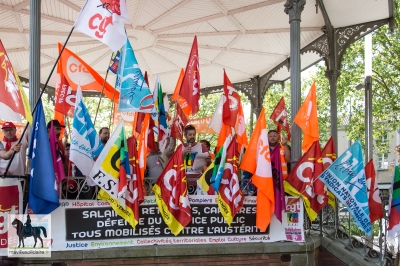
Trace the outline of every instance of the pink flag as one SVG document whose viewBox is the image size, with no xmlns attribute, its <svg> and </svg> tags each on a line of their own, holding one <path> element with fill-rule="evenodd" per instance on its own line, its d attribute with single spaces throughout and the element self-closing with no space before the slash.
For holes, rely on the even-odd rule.
<svg viewBox="0 0 400 266">
<path fill-rule="evenodd" d="M 282 223 L 282 211 L 286 209 L 285 202 L 285 195 L 283 181 L 283 177 L 281 159 L 279 146 L 276 146 L 272 151 L 270 157 L 271 155 L 271 160 L 272 176 L 274 181 L 274 185 L 275 207 L 275 215 L 278 220 Z"/>
<path fill-rule="evenodd" d="M 59 185 L 61 181 L 65 179 L 65 175 L 64 168 L 62 160 L 61 153 L 58 146 L 58 141 L 55 135 L 54 127 L 53 126 L 53 122 L 51 122 L 50 133 L 50 147 L 54 169 L 56 179 L 57 183 L 57 189 L 59 192 Z"/>
<path fill-rule="evenodd" d="M 125 46 L 127 36 L 125 30 L 124 23 L 129 21 L 129 16 L 125 0 L 87 0 L 76 20 L 74 27 L 81 32 L 91 37 L 100 41 L 110 47 L 113 52 L 118 51 L 124 44 Z"/>
</svg>

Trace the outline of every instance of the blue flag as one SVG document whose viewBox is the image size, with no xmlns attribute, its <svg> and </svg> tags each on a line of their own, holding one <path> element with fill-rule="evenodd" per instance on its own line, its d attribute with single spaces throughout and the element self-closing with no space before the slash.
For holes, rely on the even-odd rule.
<svg viewBox="0 0 400 266">
<path fill-rule="evenodd" d="M 369 214 L 368 196 L 367 191 L 366 180 L 363 162 L 362 149 L 360 142 L 357 141 L 347 150 L 319 176 L 320 179 L 327 187 L 347 208 L 354 218 L 357 225 L 368 235 L 372 235 L 372 229 Z"/>
<path fill-rule="evenodd" d="M 129 40 L 127 38 L 125 46 L 121 50 L 120 61 L 117 74 L 116 87 L 120 92 L 120 96 L 118 108 L 118 111 L 123 112 L 137 112 L 152 113 L 156 112 L 153 97 L 140 69 Z"/>
<path fill-rule="evenodd" d="M 57 189 L 57 186 L 50 148 L 49 137 L 47 132 L 46 123 L 43 110 L 42 101 L 40 100 L 37 107 L 33 125 L 33 131 L 30 143 L 28 156 L 31 160 L 29 198 L 28 203 L 30 207 L 35 214 L 48 214 L 60 206 Z"/>
<path fill-rule="evenodd" d="M 89 172 L 94 162 L 95 157 L 99 156 L 104 146 L 101 142 L 92 122 L 90 115 L 82 99 L 82 93 L 79 85 L 76 95 L 73 123 L 72 131 L 71 136 L 70 159 L 78 168 L 85 177 Z"/>
</svg>

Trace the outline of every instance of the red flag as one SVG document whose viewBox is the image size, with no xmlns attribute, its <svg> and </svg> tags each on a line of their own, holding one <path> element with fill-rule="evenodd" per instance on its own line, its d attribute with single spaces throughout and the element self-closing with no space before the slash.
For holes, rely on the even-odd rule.
<svg viewBox="0 0 400 266">
<path fill-rule="evenodd" d="M 183 143 L 183 139 L 182 139 L 184 128 L 188 122 L 188 120 L 185 114 L 181 108 L 179 104 L 176 104 L 176 112 L 175 117 L 172 124 L 171 133 L 171 137 L 181 140 Z"/>
<path fill-rule="evenodd" d="M 156 201 L 160 212 L 164 221 L 171 231 L 176 236 L 183 230 L 185 226 L 191 222 L 192 216 L 188 195 L 187 182 L 185 174 L 185 170 L 182 149 L 182 145 L 179 145 L 158 179 L 154 185 L 153 190 L 156 196 Z"/>
<path fill-rule="evenodd" d="M 223 108 L 222 112 L 223 122 L 231 127 L 235 127 L 236 122 L 237 120 L 239 109 L 240 103 L 241 105 L 241 100 L 239 95 L 233 86 L 228 77 L 224 69 L 224 88 L 223 86 L 224 93 L 223 95 L 224 99 Z"/>
<path fill-rule="evenodd" d="M 140 176 L 140 172 L 139 161 L 136 144 L 136 138 L 132 136 L 132 137 L 128 138 L 127 141 L 129 161 L 131 168 L 132 179 L 128 180 L 126 196 L 126 203 L 133 211 L 136 221 L 139 221 L 139 205 L 144 201 L 143 190 L 142 180 Z"/>
<path fill-rule="evenodd" d="M 370 213 L 370 217 L 371 223 L 372 223 L 381 218 L 383 218 L 383 213 L 382 202 L 379 193 L 379 189 L 377 184 L 375 168 L 374 167 L 373 160 L 371 159 L 367 164 L 365 167 L 366 182 L 368 191 L 368 202 Z"/>
<path fill-rule="evenodd" d="M 155 138 L 154 133 L 155 123 L 152 117 L 150 117 L 149 122 L 149 124 L 147 136 L 148 140 L 147 141 L 147 145 L 148 149 L 152 150 L 154 152 L 158 152 L 156 151 Z"/>
<path fill-rule="evenodd" d="M 284 97 L 282 97 L 276 106 L 271 115 L 270 118 L 276 124 L 278 133 L 281 133 L 282 128 L 283 130 L 284 128 L 287 133 L 287 138 L 289 141 L 291 137 L 290 130 L 290 126 L 289 124 L 287 111 L 284 99 Z"/>
<path fill-rule="evenodd" d="M 142 129 L 143 121 L 144 121 L 145 113 L 140 112 L 136 112 L 135 116 L 136 118 L 135 120 L 136 122 L 134 126 L 135 126 L 135 130 L 139 135 Z"/>
<path fill-rule="evenodd" d="M 224 170 L 219 188 L 218 195 L 218 203 L 221 213 L 229 226 L 237 212 L 242 208 L 244 200 L 244 196 L 241 191 L 239 183 L 238 174 L 238 159 L 239 155 L 238 150 L 238 144 L 236 138 L 233 138 L 226 151 L 226 160 Z"/>
<path fill-rule="evenodd" d="M 151 115 L 148 113 L 146 113 L 144 119 L 140 134 L 139 135 L 138 139 L 139 145 L 138 153 L 139 157 L 139 162 L 140 172 L 142 180 L 144 179 L 144 174 L 146 167 L 146 163 L 148 151 L 148 144 L 147 146 L 148 137 L 149 123 L 151 119 Z"/>
<path fill-rule="evenodd" d="M 0 97 L 0 101 L 9 107 L 13 111 L 23 116 L 32 124 L 32 117 L 30 109 L 29 101 L 25 94 L 21 83 L 17 74 L 14 69 L 3 45 L 0 40 Z"/>
<path fill-rule="evenodd" d="M 336 159 L 336 153 L 333 139 L 331 136 L 330 138 L 323 149 L 321 153 L 322 161 L 324 170 L 328 168 Z M 328 204 L 329 204 L 333 207 L 331 208 L 335 208 L 336 202 L 335 197 L 328 189 Z"/>
<path fill-rule="evenodd" d="M 257 199 L 256 225 L 260 230 L 265 232 L 271 220 L 272 215 L 274 212 L 274 191 L 272 173 L 270 153 L 264 108 L 263 107 L 248 146 L 241 163 L 240 168 L 248 172 L 253 174 L 252 181 L 258 187 Z"/>
<path fill-rule="evenodd" d="M 198 49 L 197 38 L 195 35 L 192 47 L 189 57 L 184 77 L 183 78 L 182 83 L 179 94 L 181 96 L 187 101 L 188 105 L 192 108 L 191 113 L 193 115 L 197 113 L 199 109 L 200 89 L 200 81 L 199 62 Z"/>
<path fill-rule="evenodd" d="M 323 183 L 317 178 L 322 172 L 322 167 L 321 153 L 319 143 L 319 141 L 315 141 L 305 154 L 301 158 L 284 182 L 285 190 L 288 193 L 294 196 L 302 196 L 306 209 L 311 221 L 314 221 L 318 213 L 327 202 L 326 194 L 323 193 L 324 191 Z M 322 187 L 321 189 L 320 183 L 322 183 Z"/>
<path fill-rule="evenodd" d="M 145 73 L 144 78 L 148 86 L 149 86 L 148 75 L 147 71 L 145 71 Z"/>
<path fill-rule="evenodd" d="M 316 140 L 319 140 L 319 136 L 318 121 L 317 110 L 316 89 L 316 85 L 314 81 L 306 98 L 295 116 L 294 121 L 304 132 L 304 138 L 302 146 L 303 151 L 307 151 Z"/>
</svg>

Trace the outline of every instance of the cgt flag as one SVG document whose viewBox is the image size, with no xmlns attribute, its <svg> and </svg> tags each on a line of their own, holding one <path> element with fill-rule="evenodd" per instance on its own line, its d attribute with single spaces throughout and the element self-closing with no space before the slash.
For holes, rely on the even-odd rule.
<svg viewBox="0 0 400 266">
<path fill-rule="evenodd" d="M 241 163 L 240 168 L 248 172 L 253 174 L 252 180 L 254 185 L 258 187 L 257 196 L 256 226 L 262 231 L 265 232 L 270 224 L 271 218 L 274 212 L 274 193 L 272 173 L 270 153 L 264 108 L 263 107 L 248 146 Z"/>
<path fill-rule="evenodd" d="M 323 168 L 325 171 L 336 159 L 336 153 L 334 144 L 334 140 L 331 136 L 330 138 L 323 149 L 321 153 Z M 332 206 L 333 209 L 335 209 L 336 201 L 335 196 L 328 189 L 328 204 Z"/>
<path fill-rule="evenodd" d="M 356 224 L 369 236 L 372 234 L 372 229 L 369 215 L 370 213 L 368 203 L 368 198 L 365 174 L 364 169 L 361 143 L 357 141 L 348 149 L 327 169 L 318 177 L 339 200 L 345 205 L 354 218 Z"/>
<path fill-rule="evenodd" d="M 372 158 L 367 164 L 365 168 L 366 181 L 368 190 L 368 204 L 369 206 L 371 223 L 372 223 L 379 219 L 384 217 L 383 213 L 382 202 L 379 194 L 379 190 L 377 182 L 375 169 L 374 166 Z"/>
<path fill-rule="evenodd" d="M 185 170 L 182 151 L 182 145 L 179 145 L 172 156 L 152 189 L 155 194 L 157 204 L 164 221 L 174 235 L 178 235 L 191 221 L 192 217 L 191 209 L 188 194 L 187 182 L 185 174 Z"/>
<path fill-rule="evenodd" d="M 182 109 L 179 104 L 176 104 L 176 111 L 174 119 L 171 126 L 171 137 L 181 140 L 182 143 L 183 141 L 183 136 L 184 128 L 188 122 L 188 119 Z"/>
<path fill-rule="evenodd" d="M 29 148 L 28 158 L 31 158 L 30 181 L 29 197 L 28 202 L 29 206 L 35 214 L 48 214 L 60 206 L 57 188 L 57 183 L 53 166 L 50 162 L 52 161 L 52 157 L 50 149 L 49 139 L 47 131 L 42 102 L 43 101 L 39 100 L 36 111 L 34 122 L 33 131 Z"/>
<path fill-rule="evenodd" d="M 223 101 L 223 108 L 222 113 L 223 123 L 230 126 L 231 127 L 235 127 L 236 122 L 237 120 L 239 109 L 240 104 L 241 106 L 241 101 L 240 96 L 233 86 L 228 77 L 226 73 L 224 68 L 224 75 L 223 96 L 224 100 Z"/>
<path fill-rule="evenodd" d="M 23 90 L 23 88 L 18 76 L 13 67 L 9 58 L 1 41 L 0 42 L 0 102 L 9 107 L 12 111 L 21 115 L 27 119 L 30 124 L 32 124 L 32 116 L 30 108 L 29 101 Z M 6 112 L 8 113 L 8 110 L 1 110 L 2 114 L 2 118 L 8 120 L 15 120 L 13 119 L 8 119 L 13 117 L 13 114 L 3 114 Z"/>
<path fill-rule="evenodd" d="M 284 97 L 282 97 L 276 106 L 271 115 L 270 118 L 274 122 L 277 127 L 278 134 L 282 132 L 280 131 L 284 128 L 287 133 L 287 137 L 290 142 L 291 137 L 290 130 L 290 126 L 288 120 L 288 116 L 286 107 L 284 99 Z"/>
<path fill-rule="evenodd" d="M 79 31 L 95 39 L 96 39 L 110 47 L 113 52 L 115 52 L 123 46 L 127 37 L 125 30 L 124 23 L 129 21 L 128 11 L 125 0 L 87 0 L 79 14 L 74 26 Z"/>
<path fill-rule="evenodd" d="M 218 192 L 218 205 L 221 213 L 228 225 L 230 226 L 233 219 L 237 212 L 242 208 L 244 200 L 244 196 L 241 191 L 239 183 L 238 172 L 238 160 L 239 156 L 238 149 L 238 144 L 236 138 L 233 138 L 229 144 L 226 150 L 226 160 Z"/>
<path fill-rule="evenodd" d="M 155 113 L 155 108 L 154 101 L 148 85 L 144 78 L 140 69 L 131 45 L 129 39 L 125 39 L 126 43 L 121 50 L 121 58 L 117 74 L 116 87 L 120 92 L 118 110 L 121 112 L 134 112 Z"/>
<path fill-rule="evenodd" d="M 191 50 L 186 68 L 179 93 L 182 98 L 186 100 L 187 104 L 191 107 L 191 114 L 193 115 L 197 113 L 199 109 L 200 89 L 200 81 L 199 62 L 198 47 L 197 40 L 197 36 L 195 36 L 193 42 Z"/>
<path fill-rule="evenodd" d="M 307 213 L 311 221 L 314 221 L 317 217 L 318 213 L 327 202 L 326 195 L 318 195 L 315 188 L 317 178 L 322 172 L 322 161 L 320 160 L 321 156 L 319 141 L 315 141 L 305 154 L 301 158 L 284 182 L 285 192 L 293 196 L 302 196 Z M 321 184 L 319 184 L 320 187 L 317 186 L 320 190 Z"/>
</svg>

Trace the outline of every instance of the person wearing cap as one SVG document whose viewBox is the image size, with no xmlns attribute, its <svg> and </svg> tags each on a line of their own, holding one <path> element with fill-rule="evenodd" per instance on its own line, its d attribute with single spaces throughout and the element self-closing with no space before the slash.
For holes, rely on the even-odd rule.
<svg viewBox="0 0 400 266">
<path fill-rule="evenodd" d="M 26 171 L 26 152 L 29 144 L 28 139 L 29 138 L 28 133 L 25 133 L 25 137 L 20 142 L 16 135 L 17 130 L 15 125 L 11 122 L 5 122 L 2 126 L 2 130 L 4 135 L 3 140 L 0 141 L 0 174 L 4 174 L 10 159 L 15 151 L 16 153 L 14 157 L 8 170 L 7 175 L 25 175 Z"/>
</svg>

